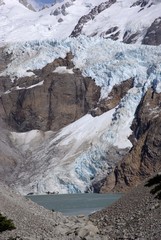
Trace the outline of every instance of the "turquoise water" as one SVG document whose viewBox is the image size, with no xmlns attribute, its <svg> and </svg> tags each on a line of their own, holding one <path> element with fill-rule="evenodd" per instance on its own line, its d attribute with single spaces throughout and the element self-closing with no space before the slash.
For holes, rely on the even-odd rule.
<svg viewBox="0 0 161 240">
<path fill-rule="evenodd" d="M 84 215 L 88 215 L 93 212 L 97 211 L 105 207 L 109 206 L 117 200 L 123 195 L 119 193 L 115 194 L 98 194 L 90 193 L 92 194 L 87 193 L 89 194 L 68 194 L 48 195 L 41 195 L 27 196 L 27 198 L 29 198 L 33 201 L 42 206 L 43 206 L 48 209 L 61 212 L 65 215 L 69 216 L 74 215 L 79 215 L 83 214 Z"/>
</svg>

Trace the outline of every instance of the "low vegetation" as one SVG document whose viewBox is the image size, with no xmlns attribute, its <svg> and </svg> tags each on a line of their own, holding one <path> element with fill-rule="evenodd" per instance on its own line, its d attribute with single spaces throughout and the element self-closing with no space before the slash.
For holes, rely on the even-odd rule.
<svg viewBox="0 0 161 240">
<path fill-rule="evenodd" d="M 12 230 L 16 228 L 12 220 L 11 219 L 7 219 L 7 217 L 3 216 L 0 212 L 0 232 L 2 232 L 8 230 Z"/>
</svg>

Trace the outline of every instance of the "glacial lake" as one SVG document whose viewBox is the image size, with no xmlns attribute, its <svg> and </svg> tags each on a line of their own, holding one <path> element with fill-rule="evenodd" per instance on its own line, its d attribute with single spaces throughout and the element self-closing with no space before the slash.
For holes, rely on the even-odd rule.
<svg viewBox="0 0 161 240">
<path fill-rule="evenodd" d="M 63 213 L 63 214 L 67 216 L 78 215 L 88 215 L 92 213 L 93 212 L 100 210 L 105 207 L 109 206 L 121 197 L 122 195 L 121 193 L 111 194 L 112 193 L 104 194 L 100 194 L 89 193 L 85 194 L 68 194 L 48 195 L 39 195 L 25 196 L 30 199 L 34 202 L 50 210 L 58 211 Z"/>
</svg>

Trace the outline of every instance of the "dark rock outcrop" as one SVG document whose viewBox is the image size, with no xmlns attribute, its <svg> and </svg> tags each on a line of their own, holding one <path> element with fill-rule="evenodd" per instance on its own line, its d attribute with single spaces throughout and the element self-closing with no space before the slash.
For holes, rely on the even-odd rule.
<svg viewBox="0 0 161 240">
<path fill-rule="evenodd" d="M 123 42 L 127 44 L 132 44 L 136 43 L 137 40 L 140 33 L 139 32 L 133 33 L 130 32 L 132 31 L 126 31 L 124 34 L 123 38 Z"/>
<path fill-rule="evenodd" d="M 139 6 L 143 8 L 144 7 L 149 3 L 149 0 L 139 0 L 135 2 L 130 6 L 132 7 Z"/>
<path fill-rule="evenodd" d="M 10 92 L 1 96 L 0 101 L 0 112 L 2 112 L 2 117 L 11 127 L 17 131 L 28 131 L 34 129 L 45 130 L 52 130 L 56 131 L 81 117 L 87 113 L 92 109 L 95 108 L 100 96 L 100 88 L 95 85 L 95 82 L 91 78 L 83 77 L 80 71 L 76 69 L 74 70 L 73 74 L 67 72 L 63 73 L 54 72 L 57 66 L 73 67 L 70 54 L 69 53 L 65 59 L 56 59 L 53 63 L 49 64 L 41 70 L 35 72 L 37 78 L 32 77 L 28 78 L 19 79 L 16 83 L 20 88 L 13 87 Z M 31 85 L 44 81 L 43 84 L 35 87 Z M 1 85 L 3 85 L 3 81 L 1 81 Z"/>
<path fill-rule="evenodd" d="M 156 19 L 151 25 L 148 29 L 146 34 L 142 42 L 142 44 L 149 45 L 154 45 L 156 46 L 161 44 L 161 17 L 160 17 Z"/>
<path fill-rule="evenodd" d="M 116 41 L 117 40 L 118 40 L 120 32 L 119 28 L 116 26 L 111 28 L 110 28 L 104 32 L 103 31 L 100 35 L 100 37 L 107 38 L 105 39 L 109 38 Z M 91 35 L 93 36 L 97 34 L 98 33 L 94 33 L 94 34 Z"/>
<path fill-rule="evenodd" d="M 114 108 L 118 105 L 121 99 L 125 96 L 129 89 L 133 87 L 133 79 L 129 79 L 125 81 L 124 81 L 120 84 L 119 85 L 115 85 L 112 89 L 107 98 L 101 99 L 98 103 L 96 109 L 95 109 L 89 112 L 94 116 L 97 116 Z"/>
<path fill-rule="evenodd" d="M 131 138 L 132 143 L 133 141 L 134 146 L 131 150 L 115 168 L 112 174 L 106 178 L 107 180 L 102 188 L 102 192 L 109 190 L 120 191 L 125 191 L 134 186 L 138 184 L 147 177 L 151 176 L 154 172 L 158 171 L 161 167 L 161 124 L 160 120 L 161 116 L 160 106 L 161 98 L 161 94 L 154 93 L 152 89 L 149 89 L 139 106 L 137 110 L 135 119 L 132 126 L 134 134 Z"/>
</svg>

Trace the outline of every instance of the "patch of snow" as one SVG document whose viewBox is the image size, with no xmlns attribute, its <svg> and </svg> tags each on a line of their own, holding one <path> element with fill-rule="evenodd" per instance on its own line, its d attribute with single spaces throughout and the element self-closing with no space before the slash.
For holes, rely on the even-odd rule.
<svg viewBox="0 0 161 240">
<path fill-rule="evenodd" d="M 67 69 L 67 67 L 61 66 L 58 67 L 52 72 L 62 74 L 68 73 L 69 74 L 74 74 L 73 69 Z"/>
<path fill-rule="evenodd" d="M 38 83 L 30 86 L 25 89 L 29 89 L 34 88 L 38 86 L 42 86 L 44 84 L 44 80 L 43 80 Z"/>
<path fill-rule="evenodd" d="M 32 151 L 35 147 L 40 145 L 43 141 L 49 137 L 52 132 L 51 131 L 45 132 L 38 130 L 33 130 L 31 131 L 22 133 L 12 132 L 11 133 L 10 138 L 15 145 L 19 147 L 22 151 Z"/>
<path fill-rule="evenodd" d="M 75 122 L 66 127 L 55 137 L 53 132 L 47 132 L 45 133 L 41 131 L 35 130 L 25 133 L 18 133 L 12 132 L 10 137 L 13 143 L 17 148 L 28 156 L 26 160 L 26 167 L 32 174 L 30 181 L 27 185 L 23 186 L 23 191 L 19 184 L 20 179 L 25 182 L 29 180 L 28 175 L 29 173 L 25 171 L 25 165 L 23 170 L 19 175 L 16 187 L 21 193 L 26 194 L 32 191 L 35 193 L 43 193 L 49 191 L 59 191 L 59 193 L 67 193 L 84 192 L 87 186 L 90 185 L 90 175 L 95 176 L 100 167 L 100 171 L 105 171 L 107 165 L 107 162 L 105 167 L 104 161 L 99 161 L 99 158 L 95 161 L 88 157 L 89 153 L 84 154 L 84 160 L 82 161 L 82 155 L 89 147 L 92 148 L 98 143 L 101 135 L 111 123 L 112 117 L 115 110 L 114 109 L 100 116 L 95 118 L 88 114 Z M 81 174 L 83 177 L 78 176 L 80 164 L 87 166 Z M 88 177 L 87 172 L 91 172 Z M 32 159 L 30 159 L 30 155 L 32 155 Z M 84 180 L 86 177 L 86 184 Z M 47 141 L 44 141 L 45 137 Z M 80 153 L 81 157 L 79 157 Z"/>
<path fill-rule="evenodd" d="M 15 90 L 29 89 L 34 88 L 38 86 L 42 86 L 44 84 L 44 80 L 42 81 L 39 82 L 39 83 L 32 85 L 28 87 L 21 87 L 17 86 L 13 88 L 10 89 L 12 90 L 8 90 L 2 94 L 8 94 Z"/>
</svg>

